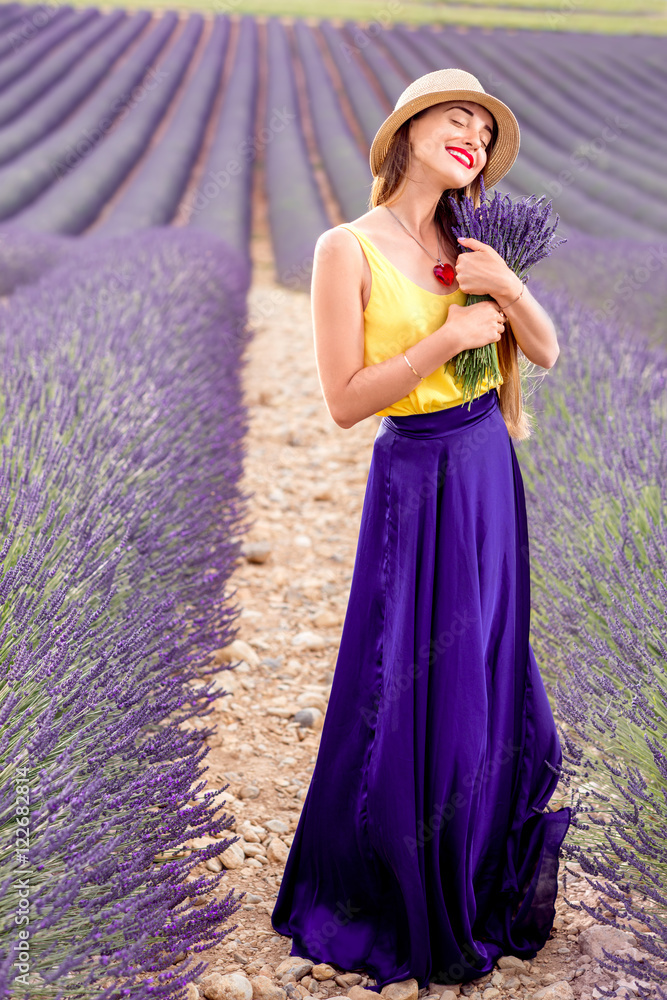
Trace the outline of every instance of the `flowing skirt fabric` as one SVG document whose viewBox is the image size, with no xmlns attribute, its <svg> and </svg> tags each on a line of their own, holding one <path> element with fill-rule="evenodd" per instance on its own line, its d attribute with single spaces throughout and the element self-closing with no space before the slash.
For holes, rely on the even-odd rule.
<svg viewBox="0 0 667 1000">
<path fill-rule="evenodd" d="M 485 975 L 503 953 L 531 959 L 549 938 L 555 913 L 560 848 L 571 820 L 571 809 L 549 810 L 546 806 L 558 781 L 562 751 L 553 715 L 529 640 L 530 568 L 524 488 L 516 455 L 493 389 L 471 402 L 431 413 L 382 418 L 374 441 L 347 610 L 316 762 L 271 919 L 275 930 L 292 938 L 291 954 L 368 974 L 376 980 L 375 993 L 390 982 L 416 977 L 420 989 L 430 982 L 463 983 Z"/>
</svg>

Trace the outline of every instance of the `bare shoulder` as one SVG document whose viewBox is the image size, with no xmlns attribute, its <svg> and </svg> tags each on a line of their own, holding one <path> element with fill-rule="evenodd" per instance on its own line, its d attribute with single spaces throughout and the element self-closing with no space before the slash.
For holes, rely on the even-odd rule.
<svg viewBox="0 0 667 1000">
<path fill-rule="evenodd" d="M 359 262 L 361 251 L 358 241 L 352 232 L 342 227 L 337 226 L 324 231 L 318 238 L 315 247 L 315 258 L 318 263 L 326 262 L 328 267 L 334 266 L 341 267 L 349 266 Z"/>
<path fill-rule="evenodd" d="M 353 234 L 348 230 L 339 225 L 323 231 L 318 238 L 316 245 L 317 249 L 322 249 L 326 251 L 349 245 L 354 239 Z"/>
<path fill-rule="evenodd" d="M 320 260 L 327 258 L 332 263 L 363 263 L 363 254 L 358 240 L 350 230 L 340 225 L 324 231 L 319 237 L 316 243 L 315 254 Z M 351 226 L 372 239 L 377 217 L 377 210 L 373 210 L 346 224 Z"/>
<path fill-rule="evenodd" d="M 363 312 L 368 302 L 372 277 L 369 265 L 360 241 L 354 233 L 340 225 L 324 231 L 317 240 L 314 257 L 312 286 L 313 300 L 317 301 L 319 310 L 324 314 L 332 315 L 344 310 L 354 309 Z"/>
</svg>

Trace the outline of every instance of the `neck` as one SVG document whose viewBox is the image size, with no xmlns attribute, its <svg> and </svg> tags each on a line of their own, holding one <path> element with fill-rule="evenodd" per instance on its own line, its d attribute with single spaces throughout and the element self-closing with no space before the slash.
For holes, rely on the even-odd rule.
<svg viewBox="0 0 667 1000">
<path fill-rule="evenodd" d="M 435 219 L 435 214 L 438 203 L 443 192 L 439 191 L 436 195 L 432 192 L 402 194 L 384 203 L 385 207 L 390 209 L 411 234 L 423 242 L 434 241 L 437 230 Z"/>
</svg>

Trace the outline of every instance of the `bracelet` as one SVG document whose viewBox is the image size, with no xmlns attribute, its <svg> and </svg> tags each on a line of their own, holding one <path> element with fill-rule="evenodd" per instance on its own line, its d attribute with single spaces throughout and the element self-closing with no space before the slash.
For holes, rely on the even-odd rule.
<svg viewBox="0 0 667 1000">
<path fill-rule="evenodd" d="M 520 292 L 518 296 L 513 300 L 505 306 L 500 308 L 503 310 L 503 311 L 515 303 L 520 299 L 523 294 L 525 288 L 525 284 L 522 283 L 522 287 Z"/>
<path fill-rule="evenodd" d="M 403 351 L 402 355 L 406 362 L 409 366 L 415 375 L 422 381 L 424 380 L 424 377 L 419 375 L 419 373 L 415 370 L 413 366 L 407 357 L 407 356 Z"/>
</svg>

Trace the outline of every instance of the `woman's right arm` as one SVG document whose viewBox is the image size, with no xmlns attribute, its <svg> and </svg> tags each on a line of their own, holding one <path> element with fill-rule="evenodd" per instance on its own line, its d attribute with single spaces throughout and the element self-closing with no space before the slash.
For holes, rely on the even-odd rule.
<svg viewBox="0 0 667 1000">
<path fill-rule="evenodd" d="M 363 278 L 363 251 L 355 237 L 348 230 L 331 229 L 320 235 L 315 248 L 311 289 L 311 304 L 317 369 L 325 402 L 332 418 L 338 426 L 347 429 L 369 416 L 403 398 L 420 384 L 420 380 L 406 363 L 401 353 L 364 368 L 364 322 L 362 296 Z M 499 306 L 492 300 L 469 306 L 449 305 L 447 322 L 406 350 L 406 354 L 419 375 L 426 377 L 465 348 L 479 346 L 500 339 Z"/>
</svg>

